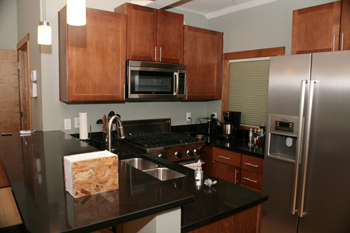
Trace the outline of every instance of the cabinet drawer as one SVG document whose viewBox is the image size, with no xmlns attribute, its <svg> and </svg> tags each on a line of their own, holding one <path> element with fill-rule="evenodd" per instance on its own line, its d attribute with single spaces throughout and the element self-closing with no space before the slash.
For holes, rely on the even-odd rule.
<svg viewBox="0 0 350 233">
<path fill-rule="evenodd" d="M 236 184 L 240 185 L 240 168 L 228 165 L 218 162 L 213 161 L 213 166 L 211 175 L 223 180 Z"/>
<path fill-rule="evenodd" d="M 241 170 L 241 183 L 252 187 L 261 190 L 262 188 L 262 180 L 263 176 L 260 174 L 252 172 L 245 170 Z"/>
<path fill-rule="evenodd" d="M 213 150 L 213 160 L 226 164 L 238 167 L 242 166 L 241 165 L 241 154 L 239 153 L 234 152 L 226 150 L 221 149 L 214 147 Z"/>
<path fill-rule="evenodd" d="M 264 160 L 260 158 L 257 158 L 252 156 L 244 155 L 243 153 L 242 158 L 242 163 L 241 168 L 246 170 L 261 174 L 263 174 L 263 166 Z"/>
</svg>

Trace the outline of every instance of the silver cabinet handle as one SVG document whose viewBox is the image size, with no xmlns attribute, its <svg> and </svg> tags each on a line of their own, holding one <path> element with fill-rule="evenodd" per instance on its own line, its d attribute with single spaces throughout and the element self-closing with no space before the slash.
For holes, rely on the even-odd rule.
<svg viewBox="0 0 350 233">
<path fill-rule="evenodd" d="M 217 156 L 220 158 L 224 158 L 222 159 L 230 160 L 230 158 L 219 155 Z"/>
<path fill-rule="evenodd" d="M 342 33 L 341 46 L 341 51 L 345 50 L 344 49 L 344 33 Z"/>
<path fill-rule="evenodd" d="M 310 132 L 311 124 L 312 109 L 313 103 L 314 89 L 315 83 L 318 81 L 314 80 L 312 80 L 311 79 L 309 88 L 308 105 L 306 115 L 305 132 L 303 150 L 303 162 L 302 166 L 301 183 L 300 199 L 298 215 L 299 217 L 303 217 L 304 211 L 305 193 L 306 183 L 307 167 L 308 163 L 309 147 Z"/>
<path fill-rule="evenodd" d="M 251 182 L 255 183 L 259 183 L 255 180 L 253 180 L 249 178 L 245 177 L 242 179 L 244 179 Z"/>
<path fill-rule="evenodd" d="M 301 140 L 302 136 L 303 124 L 304 109 L 305 97 L 305 92 L 306 88 L 307 80 L 301 80 L 300 98 L 299 109 L 298 130 L 297 137 L 296 154 L 294 164 L 293 188 L 292 198 L 292 202 L 291 211 L 292 215 L 295 215 L 296 211 L 296 206 L 297 192 L 298 182 L 299 166 L 301 154 L 302 141 Z"/>
<path fill-rule="evenodd" d="M 157 48 L 156 46 L 154 50 L 155 52 L 155 61 L 157 61 Z"/>
<path fill-rule="evenodd" d="M 335 33 L 333 36 L 333 51 L 335 51 L 335 41 L 336 37 L 335 39 Z"/>
<path fill-rule="evenodd" d="M 244 164 L 248 166 L 251 166 L 257 168 L 260 166 L 253 164 L 245 162 Z"/>
<path fill-rule="evenodd" d="M 235 184 L 237 184 L 237 176 L 239 172 L 239 171 L 236 167 L 235 170 Z"/>
<path fill-rule="evenodd" d="M 161 46 L 159 50 L 160 54 L 159 61 L 161 61 L 162 53 L 162 49 Z"/>
</svg>

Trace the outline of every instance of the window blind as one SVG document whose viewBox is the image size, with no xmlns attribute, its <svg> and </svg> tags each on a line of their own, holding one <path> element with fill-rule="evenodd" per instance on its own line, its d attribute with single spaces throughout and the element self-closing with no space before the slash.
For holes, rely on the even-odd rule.
<svg viewBox="0 0 350 233">
<path fill-rule="evenodd" d="M 266 125 L 267 113 L 269 71 L 270 60 L 259 60 L 255 61 L 250 61 L 234 62 L 230 63 L 230 73 L 229 98 L 228 111 L 237 111 L 241 112 L 241 124 L 244 125 L 255 126 Z"/>
</svg>

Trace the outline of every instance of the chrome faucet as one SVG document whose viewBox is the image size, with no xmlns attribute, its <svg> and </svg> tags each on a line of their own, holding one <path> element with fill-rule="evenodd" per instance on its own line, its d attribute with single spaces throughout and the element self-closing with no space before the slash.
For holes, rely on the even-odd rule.
<svg viewBox="0 0 350 233">
<path fill-rule="evenodd" d="M 116 118 L 117 124 L 117 134 L 120 133 L 119 134 L 118 139 L 124 139 L 125 137 L 123 128 L 122 123 L 120 119 L 116 114 L 109 119 L 108 126 L 108 151 L 112 152 L 111 151 L 112 147 L 111 138 L 111 130 L 113 123 L 113 122 Z M 118 133 L 118 128 L 119 130 L 120 131 Z"/>
</svg>

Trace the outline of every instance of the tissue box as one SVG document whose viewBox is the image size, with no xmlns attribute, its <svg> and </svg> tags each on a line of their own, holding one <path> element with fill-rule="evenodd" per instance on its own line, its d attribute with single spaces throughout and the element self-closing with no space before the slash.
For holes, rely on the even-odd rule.
<svg viewBox="0 0 350 233">
<path fill-rule="evenodd" d="M 100 152 L 95 152 L 73 155 L 68 156 L 64 156 L 65 189 L 75 198 L 91 195 L 107 191 L 114 190 L 119 188 L 118 169 L 118 155 L 115 154 L 108 151 L 98 151 Z"/>
</svg>

